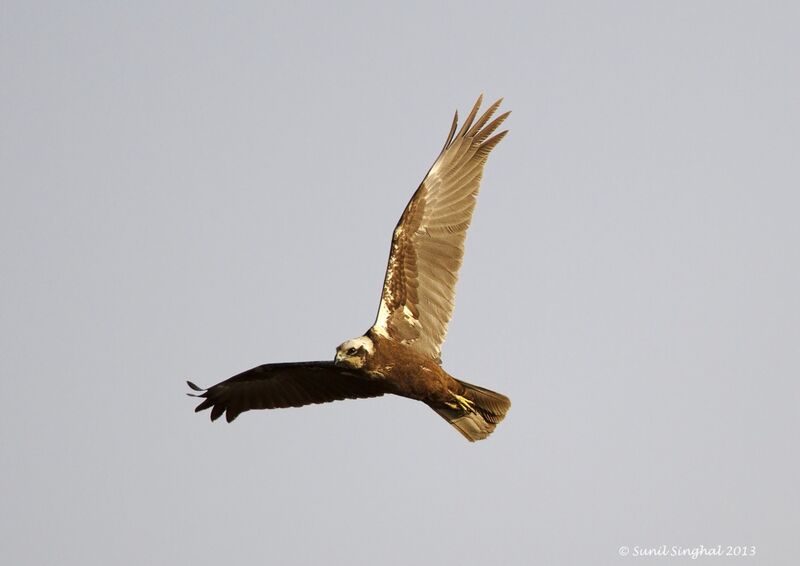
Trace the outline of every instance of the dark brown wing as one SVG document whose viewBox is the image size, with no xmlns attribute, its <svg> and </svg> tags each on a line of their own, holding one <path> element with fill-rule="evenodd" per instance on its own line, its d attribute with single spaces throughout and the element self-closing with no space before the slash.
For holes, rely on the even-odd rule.
<svg viewBox="0 0 800 566">
<path fill-rule="evenodd" d="M 377 333 L 407 345 L 438 361 L 454 306 L 456 282 L 463 255 L 465 238 L 473 213 L 485 163 L 490 152 L 505 135 L 506 131 L 491 136 L 510 113 L 504 113 L 489 122 L 502 100 L 493 103 L 479 119 L 475 119 L 482 100 L 480 96 L 458 133 L 456 115 L 443 150 L 406 207 L 394 232 L 378 316 L 373 328 Z"/>
<path fill-rule="evenodd" d="M 313 362 L 281 363 L 262 365 L 246 371 L 204 390 L 191 382 L 187 382 L 192 389 L 202 393 L 189 395 L 205 399 L 195 408 L 196 412 L 211 408 L 211 421 L 215 420 L 225 412 L 228 423 L 232 421 L 241 413 L 248 410 L 299 407 L 309 404 L 330 402 L 344 399 L 378 397 L 385 393 L 382 384 L 357 370 L 337 366 L 332 362 Z"/>
</svg>

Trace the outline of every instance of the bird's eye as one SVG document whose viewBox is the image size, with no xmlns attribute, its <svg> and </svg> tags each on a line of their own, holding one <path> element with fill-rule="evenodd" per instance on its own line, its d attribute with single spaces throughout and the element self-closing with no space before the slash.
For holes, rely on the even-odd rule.
<svg viewBox="0 0 800 566">
<path fill-rule="evenodd" d="M 347 355 L 350 356 L 355 355 L 357 351 L 358 350 L 354 347 L 350 347 L 346 352 Z"/>
</svg>

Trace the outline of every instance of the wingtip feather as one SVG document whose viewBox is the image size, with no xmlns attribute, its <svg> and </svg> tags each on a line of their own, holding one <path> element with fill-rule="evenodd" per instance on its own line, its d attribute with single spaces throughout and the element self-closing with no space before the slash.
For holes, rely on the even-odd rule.
<svg viewBox="0 0 800 566">
<path fill-rule="evenodd" d="M 442 149 L 441 153 L 444 153 L 452 143 L 454 138 L 458 123 L 458 112 L 456 109 L 450 130 L 446 139 L 446 141 Z"/>
<path fill-rule="evenodd" d="M 216 421 L 225 411 L 224 405 L 219 404 L 217 405 L 213 405 L 211 409 L 211 413 L 210 415 L 211 421 Z"/>
<path fill-rule="evenodd" d="M 509 110 L 498 116 L 488 124 L 483 127 L 480 131 L 475 131 L 474 136 L 477 143 L 482 143 L 494 133 L 498 127 L 502 124 L 511 113 Z"/>
<path fill-rule="evenodd" d="M 481 144 L 479 152 L 483 155 L 488 155 L 501 140 L 508 134 L 509 130 L 504 130 L 497 134 L 492 137 Z"/>
<path fill-rule="evenodd" d="M 460 138 L 464 136 L 469 131 L 472 126 L 473 121 L 482 103 L 483 99 L 483 94 L 481 93 L 473 107 L 464 122 L 456 137 Z"/>
<path fill-rule="evenodd" d="M 502 102 L 502 97 L 490 105 L 478 119 L 465 135 L 468 137 L 474 137 L 481 134 L 483 126 L 488 122 L 499 107 Z"/>
</svg>

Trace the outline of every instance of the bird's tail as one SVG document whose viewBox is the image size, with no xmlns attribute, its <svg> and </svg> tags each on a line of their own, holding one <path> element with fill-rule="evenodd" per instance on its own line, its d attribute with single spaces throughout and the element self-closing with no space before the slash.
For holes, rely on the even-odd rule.
<svg viewBox="0 0 800 566">
<path fill-rule="evenodd" d="M 503 420 L 511 405 L 510 399 L 502 394 L 458 380 L 464 389 L 462 396 L 468 400 L 472 406 L 472 410 L 466 410 L 462 408 L 452 408 L 448 406 L 431 406 L 436 412 L 453 426 L 466 438 L 472 442 L 486 438 L 493 432 L 497 424 Z"/>
</svg>

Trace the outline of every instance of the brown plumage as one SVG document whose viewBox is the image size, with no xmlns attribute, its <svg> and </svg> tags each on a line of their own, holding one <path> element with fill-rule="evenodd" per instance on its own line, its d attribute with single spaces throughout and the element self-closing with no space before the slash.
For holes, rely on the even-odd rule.
<svg viewBox="0 0 800 566">
<path fill-rule="evenodd" d="M 510 406 L 510 400 L 501 394 L 461 381 L 447 374 L 441 366 L 440 354 L 454 306 L 455 287 L 463 256 L 465 238 L 474 210 L 484 166 L 489 154 L 507 132 L 494 133 L 510 113 L 505 113 L 491 120 L 502 100 L 495 102 L 476 120 L 483 97 L 479 98 L 461 128 L 456 114 L 443 149 L 405 209 L 395 229 L 377 319 L 365 335 L 345 342 L 338 347 L 334 361 L 268 364 L 244 372 L 205 390 L 189 382 L 190 387 L 203 399 L 195 411 L 211 409 L 211 419 L 215 420 L 225 412 L 228 423 L 247 410 L 298 406 L 350 398 L 376 397 L 388 393 L 423 401 L 471 441 L 486 438 L 504 417 Z"/>
<path fill-rule="evenodd" d="M 382 383 L 372 380 L 365 380 L 361 374 L 336 365 L 332 362 L 296 362 L 267 364 L 250 369 L 205 390 L 188 381 L 192 389 L 199 392 L 205 399 L 195 410 L 200 411 L 211 408 L 211 419 L 215 420 L 225 412 L 227 422 L 233 421 L 240 413 L 248 410 L 296 407 L 316 403 L 324 403 L 339 400 L 382 396 L 386 391 Z"/>
</svg>

